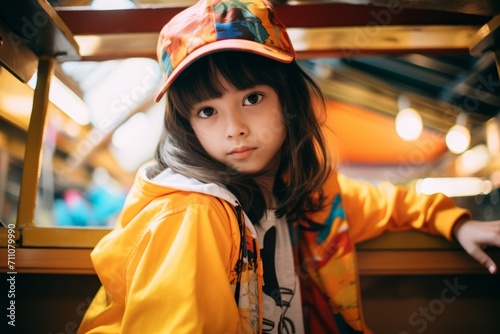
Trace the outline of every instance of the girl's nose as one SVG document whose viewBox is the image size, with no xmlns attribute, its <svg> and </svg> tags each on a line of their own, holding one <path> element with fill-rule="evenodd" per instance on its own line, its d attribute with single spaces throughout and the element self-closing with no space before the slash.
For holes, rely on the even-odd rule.
<svg viewBox="0 0 500 334">
<path fill-rule="evenodd" d="M 248 135 L 249 130 L 246 124 L 242 118 L 237 115 L 231 115 L 227 117 L 226 132 L 226 137 L 229 138 L 234 138 Z"/>
</svg>

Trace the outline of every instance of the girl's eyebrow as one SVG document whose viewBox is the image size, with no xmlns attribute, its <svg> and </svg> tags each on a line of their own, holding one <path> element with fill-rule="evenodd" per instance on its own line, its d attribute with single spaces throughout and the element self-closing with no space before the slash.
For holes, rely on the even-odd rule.
<svg viewBox="0 0 500 334">
<path fill-rule="evenodd" d="M 246 88 L 238 91 L 244 92 L 247 92 L 262 91 L 264 87 L 270 87 L 267 85 L 263 84 L 259 84 L 248 88 Z"/>
</svg>

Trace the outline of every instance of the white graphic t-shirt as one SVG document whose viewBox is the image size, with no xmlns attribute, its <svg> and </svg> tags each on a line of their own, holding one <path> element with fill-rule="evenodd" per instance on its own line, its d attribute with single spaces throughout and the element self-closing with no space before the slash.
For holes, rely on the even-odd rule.
<svg viewBox="0 0 500 334">
<path fill-rule="evenodd" d="M 274 211 L 268 210 L 266 215 L 262 219 L 259 225 L 255 226 L 259 244 L 261 248 L 261 255 L 263 263 L 264 280 L 263 295 L 263 333 L 304 333 L 303 317 L 299 284 L 298 279 L 294 267 L 293 253 L 289 229 L 288 225 L 284 218 L 276 219 Z"/>
</svg>

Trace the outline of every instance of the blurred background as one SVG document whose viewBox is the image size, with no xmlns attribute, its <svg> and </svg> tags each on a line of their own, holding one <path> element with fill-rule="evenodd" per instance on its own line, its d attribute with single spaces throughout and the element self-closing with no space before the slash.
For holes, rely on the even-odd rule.
<svg viewBox="0 0 500 334">
<path fill-rule="evenodd" d="M 164 101 L 153 103 L 161 78 L 156 61 L 156 43 L 160 29 L 174 15 L 195 1 L 191 0 L 20 0 L 0 2 L 0 222 L 17 230 L 0 229 L 0 254 L 11 260 L 10 235 L 15 237 L 17 333 L 75 333 L 83 314 L 100 286 L 89 256 L 94 246 L 112 227 L 140 165 L 151 159 L 162 128 Z M 279 16 L 288 28 L 300 65 L 313 77 L 329 99 L 325 129 L 340 171 L 352 177 L 377 184 L 384 181 L 411 186 L 423 193 L 444 192 L 472 212 L 474 218 L 481 220 L 500 219 L 500 112 L 499 50 L 500 2 L 496 0 L 351 0 L 273 1 Z M 499 333 L 500 275 L 490 275 L 455 243 L 427 234 L 406 232 L 384 236 L 356 245 L 366 321 L 376 333 Z M 442 299 L 451 283 L 460 288 L 452 299 Z M 498 249 L 490 249 L 488 253 L 500 262 Z M 0 286 L 8 292 L 6 279 Z M 1 269 L 7 273 L 7 260 Z M 42 96 L 48 90 L 48 101 Z"/>
</svg>

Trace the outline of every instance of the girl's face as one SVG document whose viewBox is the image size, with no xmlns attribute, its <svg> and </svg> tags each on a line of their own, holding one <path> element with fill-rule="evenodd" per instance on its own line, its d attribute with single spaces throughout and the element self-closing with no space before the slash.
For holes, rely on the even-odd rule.
<svg viewBox="0 0 500 334">
<path fill-rule="evenodd" d="M 256 173 L 260 172 L 275 173 L 279 165 L 280 151 L 286 135 L 279 99 L 274 89 L 266 85 L 260 85 L 240 91 L 231 86 L 227 81 L 221 78 L 225 92 L 222 97 L 199 102 L 191 108 L 189 121 L 197 137 L 209 155 L 220 162 L 242 173 Z"/>
</svg>

